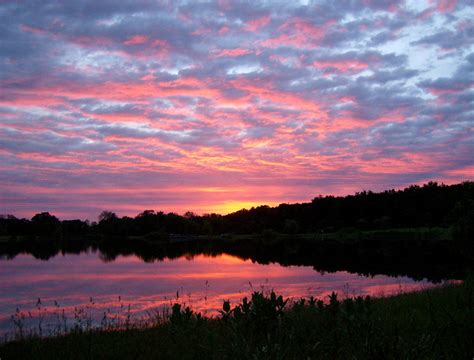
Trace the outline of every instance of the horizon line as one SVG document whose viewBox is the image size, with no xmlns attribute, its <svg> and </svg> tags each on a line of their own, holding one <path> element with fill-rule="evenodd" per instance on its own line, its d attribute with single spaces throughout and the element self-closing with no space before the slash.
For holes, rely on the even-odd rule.
<svg viewBox="0 0 474 360">
<path fill-rule="evenodd" d="M 351 196 L 356 196 L 362 193 L 367 192 L 365 193 L 379 194 L 390 191 L 403 191 L 412 187 L 419 187 L 421 188 L 430 184 L 436 184 L 436 186 L 455 186 L 474 182 L 474 178 L 473 180 L 465 180 L 453 183 L 446 183 L 442 181 L 431 180 L 427 182 L 419 183 L 413 183 L 409 185 L 389 188 L 379 191 L 373 191 L 369 189 L 364 189 L 351 193 L 347 193 L 343 195 L 326 194 L 326 195 L 319 194 L 308 201 L 294 202 L 281 202 L 277 204 L 261 203 L 258 205 L 254 205 L 248 208 L 244 207 L 237 210 L 222 214 L 213 212 L 209 213 L 198 213 L 191 210 L 188 210 L 183 213 L 172 211 L 167 211 L 151 209 L 144 209 L 138 213 L 134 217 L 127 215 L 119 216 L 116 211 L 109 209 L 104 209 L 97 214 L 97 219 L 102 212 L 107 211 L 111 212 L 117 215 L 118 218 L 129 217 L 134 218 L 146 211 L 152 211 L 156 213 L 173 214 L 184 217 L 189 213 L 193 214 L 194 216 L 201 217 L 212 215 L 222 216 L 226 216 L 245 210 L 250 210 L 261 207 L 265 207 L 276 208 L 282 205 L 294 205 L 311 203 L 314 199 L 321 198 L 327 198 L 331 197 L 338 198 L 343 198 Z M 75 220 L 88 221 L 92 223 L 97 221 L 94 220 L 78 218 L 72 219 L 66 219 L 55 215 L 53 211 L 49 211 L 39 211 L 34 213 L 29 219 L 31 220 L 36 214 L 47 213 L 58 218 L 61 221 Z M 0 217 L 13 216 L 18 219 L 28 219 L 25 217 L 18 217 L 11 213 L 0 213 Z"/>
</svg>

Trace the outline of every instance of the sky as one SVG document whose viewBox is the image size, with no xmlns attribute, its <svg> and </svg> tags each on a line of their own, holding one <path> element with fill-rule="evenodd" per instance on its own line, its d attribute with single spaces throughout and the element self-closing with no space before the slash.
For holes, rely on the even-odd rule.
<svg viewBox="0 0 474 360">
<path fill-rule="evenodd" d="M 95 219 L 103 209 L 131 217 L 148 208 L 167 212 L 224 213 L 263 204 L 273 205 L 308 201 L 319 195 L 344 195 L 363 190 L 379 191 L 432 181 L 454 183 L 474 179 L 474 4 L 467 0 L 427 0 L 405 1 L 367 0 L 311 1 L 118 1 L 114 0 L 36 1 L 0 1 L 0 213 L 28 217 L 45 210 L 61 218 Z"/>
</svg>

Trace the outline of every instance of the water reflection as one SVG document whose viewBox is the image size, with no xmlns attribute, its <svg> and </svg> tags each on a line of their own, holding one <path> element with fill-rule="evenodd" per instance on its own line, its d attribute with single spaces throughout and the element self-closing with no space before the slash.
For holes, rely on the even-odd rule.
<svg viewBox="0 0 474 360">
<path fill-rule="evenodd" d="M 85 306 L 93 302 L 97 315 L 108 309 L 129 303 L 132 315 L 139 316 L 152 309 L 178 301 L 190 305 L 193 309 L 211 315 L 221 308 L 223 300 L 230 300 L 235 303 L 254 290 L 274 290 L 285 297 L 324 297 L 334 291 L 338 292 L 341 296 L 364 295 L 385 295 L 431 286 L 429 281 L 415 281 L 407 277 L 392 277 L 381 275 L 366 277 L 342 271 L 331 273 L 319 273 L 309 266 L 290 266 L 286 267 L 276 264 L 262 265 L 230 255 L 224 254 L 214 256 L 202 255 L 187 255 L 174 259 L 151 263 L 143 262 L 137 255 L 119 256 L 114 261 L 106 263 L 94 252 L 60 255 L 45 261 L 38 260 L 29 255 L 19 255 L 12 260 L 0 260 L 2 291 L 0 295 L 0 330 L 2 334 L 13 329 L 10 317 L 17 308 L 27 311 L 34 310 L 39 297 L 43 307 L 53 307 L 56 300 L 66 312 L 72 312 L 76 306 Z"/>
</svg>

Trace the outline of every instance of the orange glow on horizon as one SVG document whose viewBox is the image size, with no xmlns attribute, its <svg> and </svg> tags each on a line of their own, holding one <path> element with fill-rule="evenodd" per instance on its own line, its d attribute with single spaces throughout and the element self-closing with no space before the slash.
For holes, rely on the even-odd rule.
<svg viewBox="0 0 474 360">
<path fill-rule="evenodd" d="M 275 202 L 253 201 L 226 201 L 228 202 L 223 202 L 215 204 L 203 205 L 202 207 L 205 213 L 214 213 L 224 215 L 232 213 L 240 210 L 247 209 L 251 209 L 252 207 L 256 207 L 265 205 L 272 206 L 276 206 L 280 203 Z"/>
</svg>

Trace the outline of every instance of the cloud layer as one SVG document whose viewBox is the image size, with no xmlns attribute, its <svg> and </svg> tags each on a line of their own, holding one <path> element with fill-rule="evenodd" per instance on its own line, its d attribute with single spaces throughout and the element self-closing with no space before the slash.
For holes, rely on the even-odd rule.
<svg viewBox="0 0 474 360">
<path fill-rule="evenodd" d="M 450 183 L 474 178 L 473 98 L 474 50 L 474 8 L 469 1 L 438 0 L 396 2 L 379 0 L 267 2 L 210 2 L 90 1 L 80 0 L 72 2 L 48 1 L 1 2 L 0 11 L 0 212 L 28 216 L 40 211 L 50 211 L 62 217 L 95 218 L 100 211 L 107 209 L 131 216 L 144 209 L 224 213 L 255 204 L 306 201 L 319 194 L 345 194 L 364 189 L 379 190 L 432 180 Z"/>
</svg>

